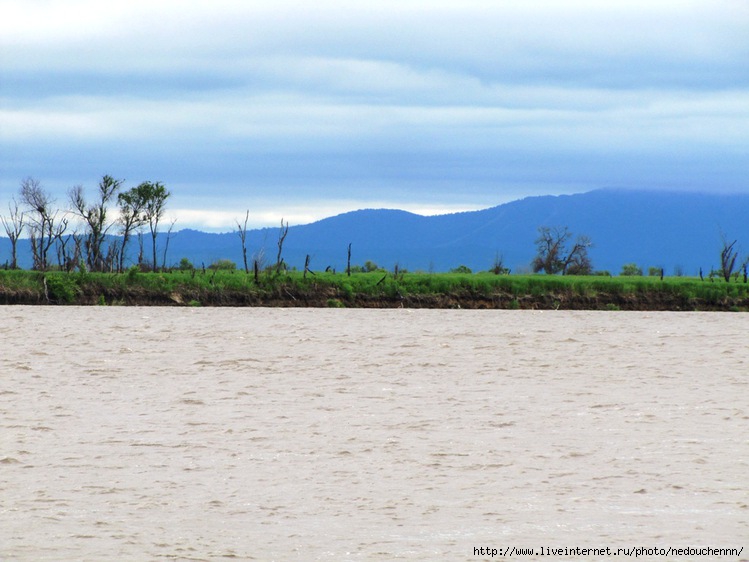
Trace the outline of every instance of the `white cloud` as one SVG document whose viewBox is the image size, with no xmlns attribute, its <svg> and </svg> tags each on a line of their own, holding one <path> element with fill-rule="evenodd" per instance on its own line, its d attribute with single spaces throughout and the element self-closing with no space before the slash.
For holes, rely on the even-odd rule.
<svg viewBox="0 0 749 562">
<path fill-rule="evenodd" d="M 216 190 L 215 217 L 203 219 L 207 227 L 225 220 L 219 199 L 231 197 L 244 181 L 267 194 L 281 184 L 292 206 L 316 192 L 326 213 L 344 208 L 336 202 L 355 190 L 361 207 L 381 199 L 409 209 L 460 208 L 461 202 L 446 201 L 447 194 L 462 191 L 468 207 L 500 197 L 497 186 L 522 194 L 509 180 L 547 192 L 591 183 L 591 168 L 600 161 L 619 162 L 623 154 L 661 163 L 661 176 L 681 180 L 679 163 L 699 155 L 718 165 L 718 154 L 745 155 L 749 134 L 749 5 L 741 0 L 696 1 L 486 0 L 459 2 L 441 0 L 345 1 L 135 0 L 4 0 L 0 25 L 0 161 L 7 174 L 24 165 L 23 175 L 50 175 L 50 183 L 61 183 L 54 168 L 65 165 L 67 175 L 101 165 L 108 172 L 180 182 L 191 176 Z M 289 210 L 296 223 L 318 216 L 306 202 Z M 734 164 L 725 168 L 735 178 L 745 177 L 746 165 Z M 398 188 L 409 192 L 399 199 L 391 196 Z M 646 178 L 653 168 L 632 177 Z"/>
<path fill-rule="evenodd" d="M 556 70 L 574 70 L 591 75 L 629 60 L 676 63 L 683 60 L 720 61 L 747 53 L 746 34 L 749 29 L 749 9 L 745 3 L 728 0 L 713 2 L 577 2 L 545 1 L 511 2 L 322 2 L 159 1 L 9 1 L 0 28 L 0 43 L 11 55 L 3 63 L 8 68 L 22 68 L 31 62 L 36 68 L 112 69 L 184 71 L 229 61 L 232 65 L 253 57 L 292 56 L 397 61 L 428 68 L 460 68 L 484 79 L 499 80 L 544 73 L 546 79 Z M 567 72 L 559 80 L 575 79 Z"/>
<path fill-rule="evenodd" d="M 446 214 L 481 209 L 486 205 L 464 205 L 403 203 L 402 201 L 372 200 L 346 200 L 308 201 L 303 204 L 293 204 L 287 205 L 277 202 L 258 203 L 252 202 L 248 206 L 250 213 L 247 228 L 279 227 L 281 219 L 293 226 L 308 224 L 332 216 L 360 209 L 399 209 L 425 216 Z M 188 208 L 176 208 L 169 211 L 178 220 L 174 229 L 192 228 L 206 231 L 223 232 L 235 230 L 237 221 L 244 221 L 244 211 L 237 209 L 230 210 L 224 209 L 199 210 Z"/>
</svg>

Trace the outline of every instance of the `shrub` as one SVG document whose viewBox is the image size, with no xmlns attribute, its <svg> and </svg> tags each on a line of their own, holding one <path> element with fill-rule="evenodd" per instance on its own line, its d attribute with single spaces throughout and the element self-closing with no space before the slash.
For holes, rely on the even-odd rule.
<svg viewBox="0 0 749 562">
<path fill-rule="evenodd" d="M 510 273 L 510 269 L 505 267 L 503 263 L 503 258 L 498 252 L 495 258 L 494 263 L 489 271 L 496 275 L 506 275 Z"/>
<path fill-rule="evenodd" d="M 623 266 L 620 275 L 625 276 L 642 276 L 643 272 L 641 268 L 634 263 L 628 263 Z"/>
<path fill-rule="evenodd" d="M 64 304 L 68 304 L 73 302 L 78 292 L 78 287 L 73 278 L 66 275 L 49 275 L 45 277 L 47 295 L 50 301 L 55 301 Z"/>
<path fill-rule="evenodd" d="M 209 267 L 209 269 L 214 270 L 221 270 L 232 271 L 236 270 L 236 263 L 230 260 L 226 259 L 221 259 L 213 262 Z"/>
<path fill-rule="evenodd" d="M 464 265 L 461 265 L 456 268 L 450 270 L 450 273 L 463 274 L 471 274 L 472 270 L 468 267 Z"/>
<path fill-rule="evenodd" d="M 140 272 L 140 266 L 136 265 L 133 265 L 128 269 L 127 278 L 129 282 L 132 282 L 136 280 L 138 275 Z"/>
</svg>

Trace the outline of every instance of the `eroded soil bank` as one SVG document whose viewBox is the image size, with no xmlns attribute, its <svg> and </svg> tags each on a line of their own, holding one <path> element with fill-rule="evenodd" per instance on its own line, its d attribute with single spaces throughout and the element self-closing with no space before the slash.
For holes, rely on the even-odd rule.
<svg viewBox="0 0 749 562">
<path fill-rule="evenodd" d="M 587 310 L 691 311 L 749 311 L 749 298 L 726 297 L 711 301 L 667 293 L 652 292 L 625 294 L 600 292 L 594 295 L 582 295 L 572 291 L 567 291 L 520 295 L 499 291 L 489 295 L 468 291 L 427 294 L 404 294 L 388 295 L 348 294 L 335 287 L 323 287 L 301 290 L 297 287 L 280 285 L 271 290 L 261 291 L 224 290 L 220 291 L 195 289 L 160 291 L 137 286 L 113 289 L 93 286 L 84 288 L 63 298 L 48 291 L 30 288 L 18 289 L 0 288 L 0 304 L 13 305 L 99 305 L 132 306 L 226 306 L 249 307 L 378 308 L 488 309 Z"/>
</svg>

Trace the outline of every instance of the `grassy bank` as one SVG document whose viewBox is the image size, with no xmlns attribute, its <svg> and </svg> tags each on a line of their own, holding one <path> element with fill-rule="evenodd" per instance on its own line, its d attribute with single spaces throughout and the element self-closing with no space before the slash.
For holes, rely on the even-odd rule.
<svg viewBox="0 0 749 562">
<path fill-rule="evenodd" d="M 686 278 L 572 276 L 522 275 L 405 273 L 397 276 L 381 271 L 351 275 L 327 273 L 303 276 L 301 272 L 283 273 L 279 275 L 261 274 L 256 282 L 253 276 L 237 271 L 177 271 L 166 273 L 142 273 L 133 269 L 123 274 L 45 272 L 0 270 L 0 304 L 102 305 L 249 306 L 366 307 L 539 309 L 634 310 L 694 310 L 749 311 L 749 284 Z"/>
</svg>

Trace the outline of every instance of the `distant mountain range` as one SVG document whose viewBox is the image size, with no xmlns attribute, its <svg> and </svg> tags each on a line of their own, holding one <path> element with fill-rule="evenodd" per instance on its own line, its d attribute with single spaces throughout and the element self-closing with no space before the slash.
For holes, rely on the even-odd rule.
<svg viewBox="0 0 749 562">
<path fill-rule="evenodd" d="M 370 260 L 390 270 L 396 264 L 408 270 L 445 271 L 463 264 L 475 271 L 489 270 L 498 254 L 513 272 L 527 271 L 535 254 L 535 241 L 540 226 L 566 226 L 575 235 L 586 234 L 594 244 L 590 252 L 594 268 L 617 274 L 625 263 L 636 263 L 645 270 L 649 267 L 663 267 L 667 276 L 680 269 L 685 275 L 696 275 L 701 266 L 706 272 L 718 266 L 722 234 L 749 251 L 749 195 L 720 195 L 689 193 L 616 190 L 598 190 L 576 195 L 530 197 L 483 210 L 427 217 L 399 210 L 369 209 L 349 212 L 305 225 L 291 226 L 283 248 L 283 258 L 288 265 L 302 269 L 309 253 L 311 270 L 322 270 L 329 266 L 341 271 L 346 267 L 347 247 L 351 244 L 352 264 L 361 265 Z M 197 266 L 223 259 L 235 261 L 240 268 L 242 261 L 240 240 L 236 232 L 219 234 L 182 230 L 172 234 L 167 262 L 174 265 L 184 256 Z M 279 228 L 248 230 L 248 254 L 263 252 L 267 264 L 275 263 Z M 9 240 L 0 238 L 0 262 L 9 258 Z M 131 257 L 138 253 L 135 240 L 129 250 Z M 29 266 L 25 258 L 21 265 Z"/>
</svg>

